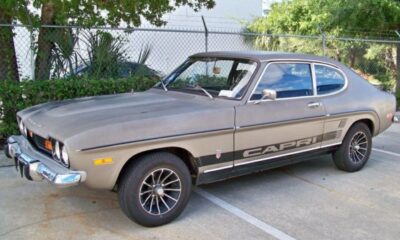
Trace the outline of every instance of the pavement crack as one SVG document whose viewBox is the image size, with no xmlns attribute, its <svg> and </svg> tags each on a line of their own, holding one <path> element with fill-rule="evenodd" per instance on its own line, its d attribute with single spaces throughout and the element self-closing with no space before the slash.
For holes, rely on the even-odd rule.
<svg viewBox="0 0 400 240">
<path fill-rule="evenodd" d="M 0 165 L 0 168 L 6 168 L 11 167 L 15 167 L 15 165 Z"/>
</svg>

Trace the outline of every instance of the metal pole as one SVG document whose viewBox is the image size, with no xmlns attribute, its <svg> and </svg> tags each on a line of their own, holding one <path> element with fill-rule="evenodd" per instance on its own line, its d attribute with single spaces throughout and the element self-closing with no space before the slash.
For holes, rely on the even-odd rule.
<svg viewBox="0 0 400 240">
<path fill-rule="evenodd" d="M 397 43 L 396 46 L 396 51 L 397 59 L 396 63 L 397 73 L 396 81 L 395 92 L 396 96 L 400 96 L 399 92 L 400 92 L 400 60 L 400 43 Z M 395 31 L 395 32 L 398 36 L 400 39 L 400 32 L 396 30 Z M 397 98 L 398 100 L 398 97 Z"/>
<path fill-rule="evenodd" d="M 321 35 L 322 41 L 322 52 L 323 56 L 325 56 L 326 48 L 326 36 L 324 32 L 322 31 L 322 27 L 318 24 L 317 28 Z"/>
<path fill-rule="evenodd" d="M 201 16 L 204 28 L 205 38 L 205 52 L 208 52 L 208 29 L 203 15 Z M 208 67 L 208 63 L 207 61 L 205 67 L 206 67 L 205 71 L 206 69 L 206 76 L 209 76 Z"/>
<path fill-rule="evenodd" d="M 30 32 L 30 58 L 31 72 L 32 80 L 35 80 L 35 59 L 34 40 L 33 29 L 33 25 L 32 28 Z"/>
<path fill-rule="evenodd" d="M 204 30 L 205 36 L 205 52 L 208 52 L 208 29 L 205 21 L 204 16 L 201 16 L 204 28 L 205 32 Z"/>
</svg>

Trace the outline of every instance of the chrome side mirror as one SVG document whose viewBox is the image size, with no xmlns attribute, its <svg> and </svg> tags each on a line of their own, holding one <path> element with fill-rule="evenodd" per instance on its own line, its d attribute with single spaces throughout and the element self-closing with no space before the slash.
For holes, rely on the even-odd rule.
<svg viewBox="0 0 400 240">
<path fill-rule="evenodd" d="M 260 100 L 255 101 L 255 104 L 257 104 L 264 100 L 268 99 L 271 100 L 276 100 L 277 96 L 277 92 L 275 90 L 269 89 L 264 89 L 262 92 L 262 96 Z"/>
<path fill-rule="evenodd" d="M 398 116 L 394 115 L 392 121 L 394 123 L 400 123 L 400 120 Z"/>
</svg>

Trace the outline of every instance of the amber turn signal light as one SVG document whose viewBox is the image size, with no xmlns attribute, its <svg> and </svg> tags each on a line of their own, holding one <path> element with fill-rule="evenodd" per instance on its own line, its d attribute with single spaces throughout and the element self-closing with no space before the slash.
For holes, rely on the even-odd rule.
<svg viewBox="0 0 400 240">
<path fill-rule="evenodd" d="M 52 151 L 53 148 L 52 143 L 50 140 L 45 140 L 45 144 L 44 144 L 46 149 L 50 151 Z"/>
</svg>

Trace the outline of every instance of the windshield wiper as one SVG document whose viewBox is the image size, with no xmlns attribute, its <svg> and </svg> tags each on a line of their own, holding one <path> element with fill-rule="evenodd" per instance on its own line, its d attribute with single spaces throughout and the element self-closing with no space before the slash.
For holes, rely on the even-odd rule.
<svg viewBox="0 0 400 240">
<path fill-rule="evenodd" d="M 197 85 L 193 88 L 195 89 L 202 90 L 210 99 L 214 99 L 212 95 L 205 89 L 199 85 Z"/>
<path fill-rule="evenodd" d="M 160 78 L 160 82 L 162 87 L 163 87 L 164 91 L 166 91 L 167 93 L 168 89 L 165 84 L 162 78 Z"/>
</svg>

